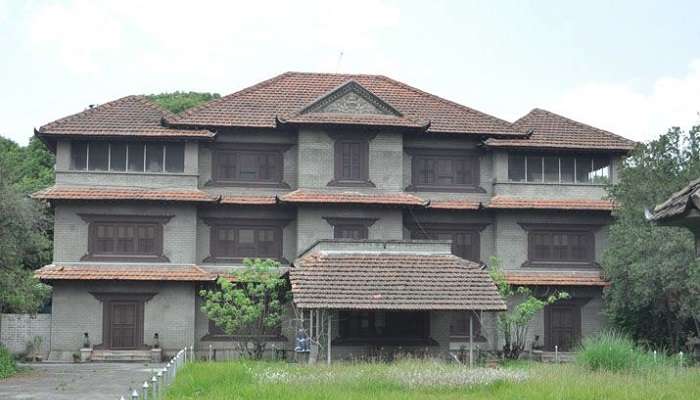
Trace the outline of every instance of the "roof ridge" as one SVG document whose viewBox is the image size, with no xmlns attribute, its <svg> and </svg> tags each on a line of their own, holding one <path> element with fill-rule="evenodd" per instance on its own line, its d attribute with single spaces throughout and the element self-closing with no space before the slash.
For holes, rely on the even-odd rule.
<svg viewBox="0 0 700 400">
<path fill-rule="evenodd" d="M 134 99 L 141 101 L 145 105 L 161 113 L 163 118 L 177 115 L 165 108 L 161 106 L 155 102 L 151 100 L 145 95 L 136 95 Z M 167 125 L 163 127 L 168 128 Z"/>
<path fill-rule="evenodd" d="M 447 105 L 478 114 L 484 117 L 504 125 L 511 129 L 512 129 L 512 124 L 508 121 L 483 112 L 450 100 L 422 90 L 405 83 L 383 75 L 376 75 L 377 78 L 386 80 L 386 81 L 404 88 L 424 96 L 427 96 Z M 514 133 L 520 133 L 514 130 Z"/>
<path fill-rule="evenodd" d="M 54 128 L 65 123 L 96 112 L 99 110 L 107 108 L 112 107 L 120 103 L 133 99 L 137 99 L 140 95 L 128 95 L 117 99 L 109 101 L 105 103 L 96 105 L 76 113 L 58 119 L 44 125 L 39 128 L 39 132 L 42 132 L 48 129 Z"/>
<path fill-rule="evenodd" d="M 631 144 L 636 144 L 637 142 L 631 140 L 624 137 L 603 129 L 599 128 L 593 126 L 570 118 L 553 112 L 545 109 L 536 107 L 531 110 L 527 115 L 521 118 L 522 119 L 536 112 L 540 112 L 556 117 L 563 119 L 578 126 L 590 129 L 611 137 L 622 140 Z"/>
<path fill-rule="evenodd" d="M 190 116 L 194 113 L 231 98 L 234 98 L 252 91 L 266 86 L 294 74 L 293 72 L 287 71 L 247 87 L 235 92 L 209 101 L 197 106 L 185 110 L 179 114 L 175 114 L 173 118 L 166 118 L 166 122 L 170 124 L 176 124 L 186 116 Z"/>
</svg>

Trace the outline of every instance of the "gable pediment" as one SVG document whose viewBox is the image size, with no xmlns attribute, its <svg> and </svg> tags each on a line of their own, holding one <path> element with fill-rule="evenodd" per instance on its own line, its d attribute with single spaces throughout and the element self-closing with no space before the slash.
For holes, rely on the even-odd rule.
<svg viewBox="0 0 700 400">
<path fill-rule="evenodd" d="M 299 114 L 316 113 L 325 113 L 371 115 L 384 115 L 403 116 L 400 112 L 355 81 L 350 81 L 331 91 L 303 109 Z"/>
</svg>

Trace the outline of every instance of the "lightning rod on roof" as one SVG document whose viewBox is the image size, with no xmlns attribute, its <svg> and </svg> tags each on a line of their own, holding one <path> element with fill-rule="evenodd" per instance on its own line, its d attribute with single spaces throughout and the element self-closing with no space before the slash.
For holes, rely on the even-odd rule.
<svg viewBox="0 0 700 400">
<path fill-rule="evenodd" d="M 338 73 L 339 71 L 343 56 L 344 52 L 342 51 L 340 51 L 336 66 L 336 68 L 335 72 Z"/>
</svg>

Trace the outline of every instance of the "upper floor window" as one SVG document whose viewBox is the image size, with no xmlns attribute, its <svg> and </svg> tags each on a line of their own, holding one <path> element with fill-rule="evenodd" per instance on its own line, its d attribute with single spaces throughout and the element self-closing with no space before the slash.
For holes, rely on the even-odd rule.
<svg viewBox="0 0 700 400">
<path fill-rule="evenodd" d="M 239 261 L 245 258 L 282 259 L 283 255 L 283 227 L 286 221 L 270 220 L 242 219 L 231 220 L 227 219 L 209 219 L 204 221 L 211 226 L 210 235 L 210 247 L 211 261 L 228 260 Z"/>
<path fill-rule="evenodd" d="M 213 165 L 212 178 L 214 182 L 246 185 L 253 184 L 273 185 L 283 183 L 283 153 L 287 146 L 260 144 L 239 144 L 234 147 L 217 148 L 213 154 Z"/>
<path fill-rule="evenodd" d="M 88 215 L 80 215 L 89 223 L 88 232 L 88 254 L 82 259 L 105 260 L 164 261 L 168 259 L 162 255 L 163 249 L 163 225 L 170 217 Z"/>
<path fill-rule="evenodd" d="M 465 151 L 425 149 L 408 149 L 409 153 L 412 154 L 412 189 L 416 190 L 437 191 L 472 191 L 479 190 L 480 178 L 479 159 L 478 155 Z"/>
<path fill-rule="evenodd" d="M 339 184 L 365 184 L 369 182 L 369 141 L 363 138 L 359 139 L 354 139 L 338 138 L 335 143 L 334 158 L 334 164 L 335 176 L 334 183 Z"/>
<path fill-rule="evenodd" d="M 452 244 L 452 253 L 462 258 L 476 262 L 480 262 L 480 231 L 486 226 L 482 224 L 472 224 L 468 225 L 456 224 L 441 224 L 430 223 L 426 224 L 422 224 L 411 227 L 411 239 L 451 240 Z"/>
<path fill-rule="evenodd" d="M 522 154 L 510 154 L 508 161 L 508 180 L 516 182 L 528 182 L 598 184 L 603 184 L 608 182 L 610 178 L 610 159 L 606 157 L 576 156 L 549 156 Z"/>
<path fill-rule="evenodd" d="M 184 169 L 184 143 L 157 143 L 95 142 L 73 141 L 71 145 L 71 156 L 70 169 L 75 170 L 130 172 L 155 172 L 182 173 Z"/>
<path fill-rule="evenodd" d="M 594 228 L 583 225 L 560 226 L 544 224 L 521 224 L 528 232 L 528 263 L 535 263 L 541 262 L 548 263 L 593 263 L 595 259 L 595 243 Z"/>
</svg>

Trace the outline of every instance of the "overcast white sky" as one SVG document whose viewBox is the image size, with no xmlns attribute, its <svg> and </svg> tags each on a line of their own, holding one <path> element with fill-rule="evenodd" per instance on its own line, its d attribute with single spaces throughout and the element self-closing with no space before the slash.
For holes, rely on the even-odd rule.
<svg viewBox="0 0 700 400">
<path fill-rule="evenodd" d="M 650 140 L 673 125 L 685 128 L 700 122 L 700 30 L 698 1 L 649 2 L 475 1 L 305 1 L 273 2 L 260 0 L 243 2 L 175 1 L 0 1 L 0 133 L 25 145 L 34 128 L 87 107 L 129 94 L 146 94 L 178 90 L 212 91 L 225 95 L 288 70 L 302 71 L 375 73 L 387 75 L 422 89 L 511 121 L 538 106 L 638 140 Z"/>
</svg>

